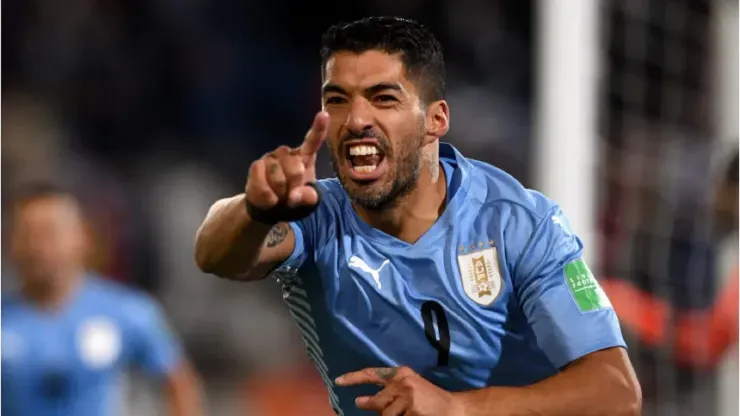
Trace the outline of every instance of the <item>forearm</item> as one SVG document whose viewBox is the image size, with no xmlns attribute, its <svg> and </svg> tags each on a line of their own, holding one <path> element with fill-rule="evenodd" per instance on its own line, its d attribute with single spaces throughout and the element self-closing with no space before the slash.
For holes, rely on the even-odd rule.
<svg viewBox="0 0 740 416">
<path fill-rule="evenodd" d="M 244 194 L 226 200 L 220 201 L 212 207 L 196 235 L 195 250 L 196 261 L 200 269 L 204 272 L 226 277 L 243 274 L 257 265 L 260 251 L 271 228 L 270 226 L 254 222 L 250 219 L 245 207 Z"/>
<path fill-rule="evenodd" d="M 173 394 L 169 397 L 168 414 L 170 416 L 201 416 L 204 414 L 200 391 L 193 390 L 190 395 L 186 395 L 185 392 L 178 392 L 177 394 Z"/>
<path fill-rule="evenodd" d="M 167 414 L 171 416 L 199 416 L 204 415 L 202 387 L 195 372 L 189 364 L 185 363 L 179 367 L 174 376 L 169 379 L 167 385 L 167 398 L 168 410 Z"/>
<path fill-rule="evenodd" d="M 633 374 L 627 377 L 621 370 L 615 367 L 603 366 L 596 368 L 585 363 L 576 363 L 554 376 L 535 384 L 524 387 L 492 387 L 459 394 L 466 410 L 465 416 L 486 416 L 491 415 L 524 416 L 532 415 L 543 416 L 578 416 L 585 415 L 624 416 L 640 415 L 641 397 L 640 389 Z"/>
</svg>

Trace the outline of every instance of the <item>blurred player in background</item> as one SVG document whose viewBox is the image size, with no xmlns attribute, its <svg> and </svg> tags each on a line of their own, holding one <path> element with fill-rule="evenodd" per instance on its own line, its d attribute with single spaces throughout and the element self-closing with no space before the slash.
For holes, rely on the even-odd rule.
<svg viewBox="0 0 740 416">
<path fill-rule="evenodd" d="M 582 259 L 583 247 L 556 204 L 490 165 L 466 158 L 450 145 L 439 142 L 449 129 L 450 111 L 444 98 L 445 68 L 440 44 L 422 25 L 401 18 L 370 18 L 330 28 L 322 40 L 322 107 L 300 148 L 281 147 L 251 164 L 245 193 L 213 204 L 196 238 L 196 260 L 203 271 L 243 281 L 261 279 L 276 269 L 288 306 L 303 336 L 309 354 L 328 389 L 330 401 L 338 415 L 366 414 L 366 410 L 389 415 L 639 415 L 642 398 L 613 309 Z M 315 156 L 326 139 L 338 178 L 315 181 Z"/>
<path fill-rule="evenodd" d="M 82 210 L 77 200 L 69 193 L 55 186 L 37 185 L 23 192 L 13 205 L 11 255 L 22 285 L 20 293 L 2 297 L 2 415 L 50 415 L 101 416 L 120 414 L 126 399 L 123 395 L 123 374 L 129 365 L 137 366 L 165 382 L 170 415 L 200 415 L 200 390 L 197 378 L 186 360 L 180 345 L 167 326 L 156 302 L 145 295 L 86 273 L 85 260 L 89 247 Z"/>
</svg>

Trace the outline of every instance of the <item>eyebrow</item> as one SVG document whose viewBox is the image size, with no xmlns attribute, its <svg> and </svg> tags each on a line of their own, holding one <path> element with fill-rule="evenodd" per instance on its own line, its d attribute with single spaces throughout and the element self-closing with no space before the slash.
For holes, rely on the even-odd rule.
<svg viewBox="0 0 740 416">
<path fill-rule="evenodd" d="M 391 83 L 379 83 L 364 89 L 364 92 L 369 95 L 373 95 L 379 93 L 383 91 L 390 90 L 400 92 L 404 90 L 399 84 Z M 325 85 L 322 89 L 322 92 L 324 95 L 328 93 L 336 93 L 345 95 L 349 95 L 346 90 L 335 84 L 329 84 Z"/>
</svg>

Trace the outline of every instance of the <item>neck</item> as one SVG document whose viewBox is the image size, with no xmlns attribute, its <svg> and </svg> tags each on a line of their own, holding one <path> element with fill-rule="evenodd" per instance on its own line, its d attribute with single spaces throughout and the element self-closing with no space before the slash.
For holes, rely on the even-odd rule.
<svg viewBox="0 0 740 416">
<path fill-rule="evenodd" d="M 386 233 L 409 243 L 414 243 L 433 225 L 445 209 L 447 190 L 446 181 L 444 170 L 440 168 L 438 154 L 433 154 L 425 159 L 416 187 L 392 208 L 381 211 L 370 211 L 358 206 L 354 207 L 359 216 L 370 225 Z"/>
<path fill-rule="evenodd" d="M 56 310 L 63 307 L 79 285 L 82 279 L 82 273 L 67 273 L 63 276 L 56 276 L 52 278 L 33 280 L 26 280 L 21 289 L 24 297 L 31 303 L 42 309 L 49 310 Z"/>
</svg>

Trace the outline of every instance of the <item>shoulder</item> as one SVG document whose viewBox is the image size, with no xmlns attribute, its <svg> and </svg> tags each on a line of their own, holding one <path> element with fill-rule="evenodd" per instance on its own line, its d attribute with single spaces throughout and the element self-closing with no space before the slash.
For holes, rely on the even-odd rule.
<svg viewBox="0 0 740 416">
<path fill-rule="evenodd" d="M 123 300 L 135 299 L 141 296 L 141 292 L 139 290 L 102 276 L 94 275 L 88 277 L 86 281 L 86 288 L 87 292 L 94 296 L 103 300 L 108 300 L 114 298 L 120 301 Z"/>
<path fill-rule="evenodd" d="M 150 294 L 142 290 L 127 286 L 118 282 L 97 277 L 88 278 L 88 290 L 98 301 L 103 302 L 115 308 L 117 312 L 128 320 L 134 319 L 138 319 L 142 316 L 148 316 L 159 308 L 157 302 Z"/>
<path fill-rule="evenodd" d="M 558 209 L 557 204 L 549 198 L 536 190 L 528 189 L 515 178 L 506 172 L 485 162 L 469 159 L 472 185 L 483 209 L 491 208 L 514 215 L 521 220 L 527 219 L 535 222 L 539 222 Z"/>
<path fill-rule="evenodd" d="M 23 303 L 22 296 L 17 292 L 11 292 L 9 293 L 3 293 L 0 302 L 0 307 L 2 318 L 4 323 L 9 322 L 9 320 L 14 318 L 20 310 Z"/>
<path fill-rule="evenodd" d="M 569 249 L 575 249 L 577 242 L 572 240 L 572 236 L 561 232 L 562 227 L 567 227 L 567 223 L 558 205 L 540 192 L 527 188 L 509 174 L 489 164 L 471 159 L 469 165 L 473 197 L 477 199 L 475 204 L 469 204 L 475 208 L 474 213 L 479 227 L 486 228 L 505 255 L 508 266 L 515 269 L 525 254 L 530 251 L 533 240 L 555 241 L 559 235 L 565 238 L 557 240 Z M 560 229 L 554 224 L 561 224 Z"/>
<path fill-rule="evenodd" d="M 1 302 L 0 306 L 3 310 L 17 307 L 17 306 L 21 300 L 21 297 L 19 293 L 15 291 L 11 292 L 7 292 L 1 294 L 3 295 L 0 298 Z"/>
</svg>

